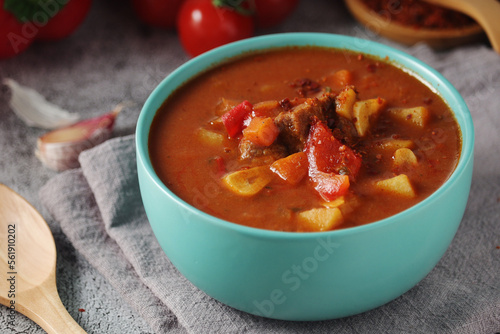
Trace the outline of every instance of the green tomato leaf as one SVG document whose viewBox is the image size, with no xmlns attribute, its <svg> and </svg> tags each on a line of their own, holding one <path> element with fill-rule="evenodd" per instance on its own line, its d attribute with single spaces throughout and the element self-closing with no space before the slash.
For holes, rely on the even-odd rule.
<svg viewBox="0 0 500 334">
<path fill-rule="evenodd" d="M 5 10 L 13 14 L 18 20 L 18 21 L 23 23 L 28 22 L 34 22 L 40 24 L 45 24 L 61 10 L 70 0 L 4 0 L 4 10 Z"/>
<path fill-rule="evenodd" d="M 244 16 L 250 16 L 254 14 L 254 10 L 251 7 L 251 3 L 250 3 L 245 0 L 212 0 L 212 2 L 213 6 L 218 7 L 222 7 L 230 9 L 235 11 L 240 14 Z"/>
</svg>

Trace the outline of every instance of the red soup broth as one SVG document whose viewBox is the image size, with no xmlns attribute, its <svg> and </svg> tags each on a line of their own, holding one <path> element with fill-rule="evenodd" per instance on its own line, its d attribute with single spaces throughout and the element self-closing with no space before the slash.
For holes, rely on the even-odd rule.
<svg viewBox="0 0 500 334">
<path fill-rule="evenodd" d="M 460 130 L 452 112 L 442 98 L 416 77 L 392 64 L 388 59 L 380 59 L 348 51 L 316 47 L 290 47 L 249 54 L 230 60 L 196 77 L 180 87 L 163 103 L 152 123 L 149 140 L 149 152 L 153 166 L 158 176 L 171 191 L 188 203 L 209 214 L 237 224 L 279 231 L 321 231 L 359 226 L 385 218 L 407 209 L 426 198 L 448 179 L 458 162 L 461 146 Z"/>
</svg>

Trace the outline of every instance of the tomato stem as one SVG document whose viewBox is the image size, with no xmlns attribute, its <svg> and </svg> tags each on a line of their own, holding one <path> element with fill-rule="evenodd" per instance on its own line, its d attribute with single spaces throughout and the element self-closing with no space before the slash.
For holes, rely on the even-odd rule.
<svg viewBox="0 0 500 334">
<path fill-rule="evenodd" d="M 51 0 L 5 0 L 2 8 L 14 15 L 18 21 L 23 23 L 28 22 L 35 22 L 41 24 L 45 24 L 61 10 L 70 0 L 61 1 Z"/>
<path fill-rule="evenodd" d="M 242 15 L 246 16 L 250 16 L 254 14 L 254 12 L 253 8 L 249 6 L 249 2 L 246 0 L 212 0 L 212 4 L 216 7 L 220 7 L 227 8 L 233 10 Z"/>
</svg>

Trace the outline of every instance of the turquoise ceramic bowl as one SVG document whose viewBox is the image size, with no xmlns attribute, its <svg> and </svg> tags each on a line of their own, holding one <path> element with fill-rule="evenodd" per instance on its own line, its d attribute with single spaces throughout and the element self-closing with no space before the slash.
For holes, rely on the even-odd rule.
<svg viewBox="0 0 500 334">
<path fill-rule="evenodd" d="M 277 319 L 294 320 L 323 320 L 354 315 L 383 305 L 408 291 L 427 275 L 444 254 L 455 234 L 464 213 L 471 183 L 474 136 L 472 120 L 466 104 L 452 85 L 437 72 L 420 61 L 402 52 L 377 43 L 350 37 L 318 33 L 291 33 L 258 37 L 230 44 L 211 51 L 189 61 L 170 74 L 152 93 L 142 109 L 137 126 L 136 136 L 138 175 L 144 207 L 153 230 L 166 255 L 182 274 L 201 290 L 224 304 L 254 314 Z M 155 173 L 148 155 L 148 133 L 155 113 L 164 101 L 177 87 L 202 71 L 229 58 L 251 50 L 258 50 L 291 45 L 314 45 L 352 50 L 390 59 L 422 79 L 446 100 L 454 112 L 462 131 L 463 143 L 459 164 L 450 179 L 432 195 L 417 205 L 397 215 L 368 225 L 336 231 L 313 233 L 292 233 L 263 230 L 237 225 L 211 216 L 194 208 L 179 198 L 164 185 Z"/>
</svg>

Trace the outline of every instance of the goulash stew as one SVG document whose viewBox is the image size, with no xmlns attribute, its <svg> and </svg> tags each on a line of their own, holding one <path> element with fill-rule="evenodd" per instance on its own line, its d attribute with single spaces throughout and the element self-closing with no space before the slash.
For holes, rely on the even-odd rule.
<svg viewBox="0 0 500 334">
<path fill-rule="evenodd" d="M 367 224 L 395 214 L 412 206 L 434 192 L 452 173 L 457 163 L 461 146 L 460 130 L 448 105 L 425 84 L 388 61 L 340 50 L 311 47 L 278 49 L 249 55 L 224 63 L 185 84 L 167 99 L 156 115 L 151 128 L 149 141 L 150 157 L 160 179 L 183 200 L 212 215 L 236 223 L 258 228 L 282 231 L 323 231 Z"/>
</svg>

